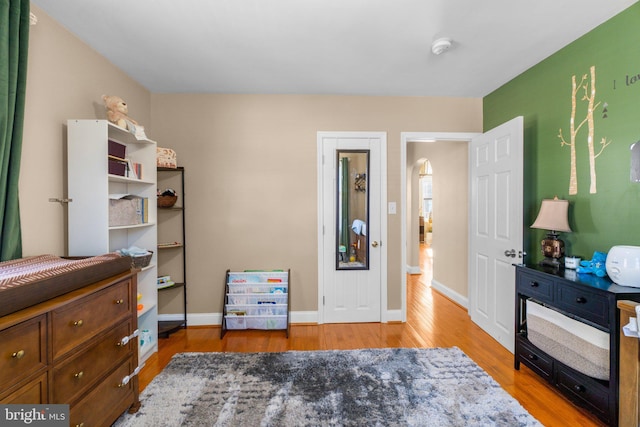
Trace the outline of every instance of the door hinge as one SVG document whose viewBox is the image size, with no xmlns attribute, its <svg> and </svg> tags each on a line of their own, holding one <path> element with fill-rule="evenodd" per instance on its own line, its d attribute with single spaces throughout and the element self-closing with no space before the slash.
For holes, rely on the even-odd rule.
<svg viewBox="0 0 640 427">
<path fill-rule="evenodd" d="M 325 304 L 325 296 L 323 296 L 323 307 Z"/>
</svg>

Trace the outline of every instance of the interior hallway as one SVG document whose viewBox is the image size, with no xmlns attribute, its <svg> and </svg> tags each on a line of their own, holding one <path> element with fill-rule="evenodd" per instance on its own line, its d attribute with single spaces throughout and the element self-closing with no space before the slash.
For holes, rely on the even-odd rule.
<svg viewBox="0 0 640 427">
<path fill-rule="evenodd" d="M 326 324 L 318 325 L 293 324 L 288 340 L 283 331 L 229 331 L 221 341 L 219 327 L 189 327 L 173 334 L 168 338 L 159 340 L 159 351 L 149 359 L 139 376 L 141 390 L 164 368 L 174 354 L 180 352 L 276 352 L 292 350 L 316 350 L 403 347 L 448 347 L 457 346 L 494 378 L 503 388 L 513 396 L 535 417 L 546 426 L 568 426 L 600 427 L 604 425 L 589 414 L 570 403 L 524 366 L 517 372 L 513 366 L 513 355 L 471 321 L 466 310 L 431 288 L 432 262 L 428 246 L 421 244 L 420 263 L 423 273 L 418 275 L 408 275 L 407 288 L 407 323 Z"/>
</svg>

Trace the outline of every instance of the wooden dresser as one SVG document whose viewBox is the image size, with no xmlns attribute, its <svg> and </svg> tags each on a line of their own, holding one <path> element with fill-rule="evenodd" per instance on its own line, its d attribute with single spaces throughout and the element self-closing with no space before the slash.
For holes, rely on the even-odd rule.
<svg viewBox="0 0 640 427">
<path fill-rule="evenodd" d="M 70 404 L 70 426 L 110 426 L 126 409 L 134 413 L 140 406 L 138 395 L 138 340 L 134 338 L 137 328 L 137 276 L 135 272 L 125 272 L 22 310 L 0 317 L 0 404 Z"/>
</svg>

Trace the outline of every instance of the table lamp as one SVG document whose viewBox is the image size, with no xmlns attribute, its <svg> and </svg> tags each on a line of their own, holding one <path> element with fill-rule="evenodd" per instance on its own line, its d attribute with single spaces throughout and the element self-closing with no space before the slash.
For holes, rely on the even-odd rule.
<svg viewBox="0 0 640 427">
<path fill-rule="evenodd" d="M 562 200 L 555 197 L 552 199 L 543 199 L 541 205 L 538 215 L 531 228 L 548 230 L 546 238 L 541 241 L 541 248 L 544 259 L 539 263 L 542 265 L 547 265 L 555 267 L 562 267 L 561 260 L 564 255 L 564 242 L 559 237 L 559 232 L 570 232 L 572 231 L 568 223 L 568 208 L 569 204 L 568 200 Z"/>
</svg>

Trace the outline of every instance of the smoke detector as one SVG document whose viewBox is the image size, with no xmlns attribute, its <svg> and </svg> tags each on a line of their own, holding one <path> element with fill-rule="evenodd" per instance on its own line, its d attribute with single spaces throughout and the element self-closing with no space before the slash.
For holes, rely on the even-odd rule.
<svg viewBox="0 0 640 427">
<path fill-rule="evenodd" d="M 432 51 L 435 55 L 439 55 L 443 53 L 448 50 L 451 46 L 453 41 L 449 38 L 444 37 L 446 38 L 440 38 L 436 40 L 432 43 L 431 49 Z"/>
</svg>

